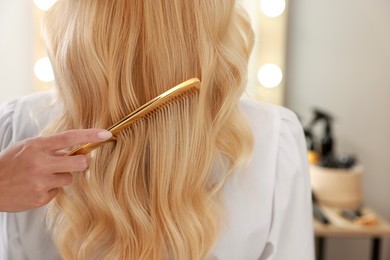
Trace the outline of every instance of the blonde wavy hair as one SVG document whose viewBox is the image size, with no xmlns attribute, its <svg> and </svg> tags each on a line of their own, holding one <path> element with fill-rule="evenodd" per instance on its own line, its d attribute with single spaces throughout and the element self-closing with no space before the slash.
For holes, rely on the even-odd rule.
<svg viewBox="0 0 390 260">
<path fill-rule="evenodd" d="M 216 241 L 223 212 L 220 194 L 227 177 L 250 156 L 253 144 L 252 135 L 238 107 L 238 101 L 245 87 L 248 60 L 253 42 L 252 31 L 245 15 L 233 0 L 59 0 L 47 14 L 44 29 L 44 36 L 55 73 L 59 99 L 63 106 L 63 113 L 44 133 L 54 133 L 68 129 L 93 128 L 107 128 L 146 102 L 177 84 L 196 76 L 202 81 L 200 93 L 189 95 L 168 105 L 147 118 L 139 121 L 118 135 L 116 142 L 107 144 L 93 152 L 89 168 L 86 172 L 73 174 L 73 185 L 61 191 L 48 208 L 48 219 L 53 237 L 63 259 L 205 259 Z"/>
</svg>

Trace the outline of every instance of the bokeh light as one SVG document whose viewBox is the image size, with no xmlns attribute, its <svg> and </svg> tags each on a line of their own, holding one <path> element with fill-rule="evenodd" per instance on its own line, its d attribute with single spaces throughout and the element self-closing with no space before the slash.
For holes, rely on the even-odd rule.
<svg viewBox="0 0 390 260">
<path fill-rule="evenodd" d="M 263 86 L 267 88 L 273 88 L 278 86 L 281 82 L 283 78 L 283 74 L 282 71 L 278 65 L 272 64 L 264 64 L 259 70 L 258 75 L 258 79 L 259 81 L 262 85 Z"/>
<path fill-rule="evenodd" d="M 276 17 L 280 15 L 284 12 L 286 5 L 286 4 L 285 0 L 261 0 L 260 3 L 260 7 L 262 11 L 266 16 L 271 17 Z"/>
<path fill-rule="evenodd" d="M 37 78 L 42 81 L 45 82 L 50 82 L 54 80 L 54 75 L 51 63 L 49 58 L 47 57 L 43 57 L 36 62 L 34 66 L 34 72 Z"/>
<path fill-rule="evenodd" d="M 46 11 L 47 10 L 52 6 L 54 5 L 57 0 L 34 0 L 35 5 L 42 10 Z"/>
</svg>

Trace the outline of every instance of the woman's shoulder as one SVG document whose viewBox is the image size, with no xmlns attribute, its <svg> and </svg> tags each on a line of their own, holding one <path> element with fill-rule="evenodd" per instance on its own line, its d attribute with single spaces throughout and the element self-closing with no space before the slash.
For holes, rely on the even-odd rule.
<svg viewBox="0 0 390 260">
<path fill-rule="evenodd" d="M 271 179 L 281 161 L 281 157 L 290 155 L 294 158 L 300 157 L 307 158 L 305 153 L 306 147 L 303 128 L 298 118 L 294 112 L 284 107 L 270 104 L 253 100 L 240 100 L 240 107 L 250 126 L 254 139 L 253 157 L 249 165 L 258 172 L 266 172 L 267 177 Z"/>
<path fill-rule="evenodd" d="M 3 103 L 0 108 L 0 131 L 2 148 L 20 140 L 37 135 L 58 112 L 59 107 L 55 97 L 55 93 L 52 89 L 48 91 L 42 91 L 12 99 Z"/>
<path fill-rule="evenodd" d="M 302 131 L 302 127 L 296 114 L 288 108 L 254 100 L 248 99 L 243 99 L 239 101 L 239 105 L 243 113 L 246 117 L 250 125 L 254 131 L 254 134 L 258 133 L 257 129 L 263 129 L 269 127 L 276 127 L 280 130 L 290 130 L 295 133 L 299 135 Z M 272 133 L 277 134 L 277 131 Z"/>
<path fill-rule="evenodd" d="M 301 162 L 307 159 L 306 150 L 306 145 L 303 127 L 296 114 L 292 111 L 284 107 L 274 105 L 251 100 L 242 100 L 239 104 L 244 115 L 247 119 L 250 125 L 254 139 L 254 145 L 253 158 L 251 164 L 257 169 L 263 169 L 268 166 L 268 174 L 272 173 L 276 173 L 276 167 L 280 166 L 280 163 L 289 161 L 293 165 L 294 161 L 281 159 L 282 157 L 291 158 Z M 275 168 L 271 171 L 271 167 Z"/>
<path fill-rule="evenodd" d="M 13 100 L 16 101 L 14 112 L 16 116 L 26 116 L 23 114 L 18 113 L 24 113 L 26 110 L 30 114 L 39 114 L 43 113 L 44 114 L 50 113 L 57 105 L 56 100 L 56 94 L 55 90 L 49 90 L 43 91 L 35 92 L 31 94 L 19 97 Z M 34 116 L 40 116 L 36 115 Z"/>
<path fill-rule="evenodd" d="M 18 101 L 18 100 L 14 98 L 3 103 L 0 107 L 0 149 L 2 150 L 6 148 L 10 143 L 12 139 L 13 133 L 12 135 L 13 123 L 13 117 L 15 108 Z"/>
<path fill-rule="evenodd" d="M 264 153 L 264 148 L 268 153 L 272 152 L 276 154 L 281 149 L 293 151 L 295 146 L 302 146 L 302 138 L 304 137 L 304 133 L 302 125 L 297 116 L 294 112 L 287 108 L 267 103 L 261 102 L 254 100 L 244 99 L 240 101 L 239 105 L 243 114 L 246 118 L 251 128 L 255 143 L 255 157 L 256 155 L 256 148 L 261 145 Z"/>
</svg>

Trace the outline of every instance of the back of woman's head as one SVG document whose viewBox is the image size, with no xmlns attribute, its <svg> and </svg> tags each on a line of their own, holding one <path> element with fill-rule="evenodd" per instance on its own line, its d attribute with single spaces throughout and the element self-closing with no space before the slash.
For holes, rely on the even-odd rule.
<svg viewBox="0 0 390 260">
<path fill-rule="evenodd" d="M 93 152 L 89 169 L 84 173 L 75 173 L 73 185 L 62 192 L 49 207 L 49 219 L 54 239 L 64 259 L 201 259 L 206 257 L 213 245 L 217 236 L 221 210 L 218 195 L 225 180 L 235 167 L 248 158 L 252 143 L 251 134 L 242 119 L 237 104 L 245 85 L 247 62 L 252 45 L 251 30 L 247 21 L 235 6 L 235 0 L 229 0 L 59 0 L 48 13 L 45 23 L 45 38 L 56 76 L 56 83 L 63 106 L 63 113 L 46 132 L 50 133 L 72 128 L 109 127 L 144 103 L 179 83 L 190 78 L 198 77 L 202 82 L 199 94 L 192 94 L 170 103 L 150 116 L 137 122 L 117 136 L 116 142 L 107 144 Z"/>
</svg>

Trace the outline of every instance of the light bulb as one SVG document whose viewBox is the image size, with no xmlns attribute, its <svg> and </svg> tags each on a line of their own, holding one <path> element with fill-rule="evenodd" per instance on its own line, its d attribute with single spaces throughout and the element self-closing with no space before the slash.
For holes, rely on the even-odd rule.
<svg viewBox="0 0 390 260">
<path fill-rule="evenodd" d="M 272 88 L 276 87 L 281 83 L 283 76 L 282 69 L 281 71 L 280 67 L 274 64 L 264 64 L 259 70 L 258 75 L 258 79 L 261 84 L 265 87 L 268 88 Z"/>
<path fill-rule="evenodd" d="M 35 5 L 39 8 L 45 11 L 47 11 L 50 7 L 54 5 L 57 0 L 34 0 Z"/>
<path fill-rule="evenodd" d="M 54 75 L 50 60 L 49 59 L 48 57 L 45 57 L 40 59 L 35 63 L 34 68 L 34 72 L 37 78 L 42 81 L 45 82 L 50 82 L 54 80 Z"/>
<path fill-rule="evenodd" d="M 286 4 L 285 0 L 261 0 L 260 3 L 260 7 L 262 11 L 266 16 L 271 17 L 276 17 L 280 15 L 284 12 Z"/>
</svg>

